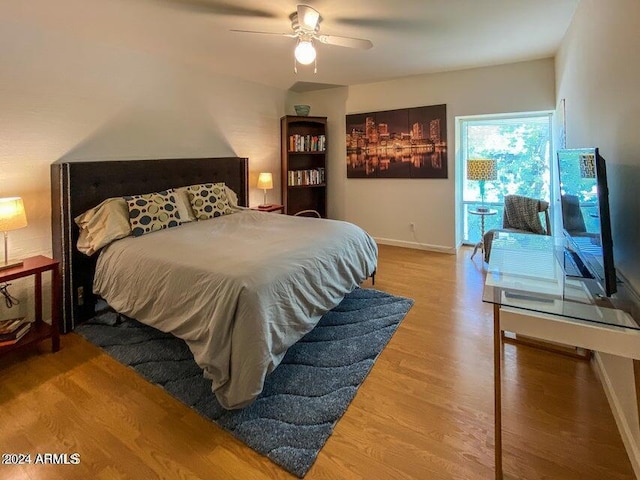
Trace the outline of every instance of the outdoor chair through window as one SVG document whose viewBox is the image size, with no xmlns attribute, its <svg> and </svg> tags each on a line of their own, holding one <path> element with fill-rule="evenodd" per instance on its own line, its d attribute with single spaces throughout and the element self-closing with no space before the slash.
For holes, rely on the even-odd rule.
<svg viewBox="0 0 640 480">
<path fill-rule="evenodd" d="M 530 233 L 546 235 L 551 235 L 551 228 L 549 214 L 549 203 L 543 200 L 517 195 L 505 195 L 505 199 L 503 217 L 503 224 L 501 229 L 493 229 L 486 232 L 483 239 L 484 245 L 484 258 L 485 262 L 489 262 L 491 249 L 491 244 L 495 233 L 500 232 L 511 232 Z M 543 227 L 541 219 L 541 212 L 545 220 L 545 226 Z"/>
</svg>

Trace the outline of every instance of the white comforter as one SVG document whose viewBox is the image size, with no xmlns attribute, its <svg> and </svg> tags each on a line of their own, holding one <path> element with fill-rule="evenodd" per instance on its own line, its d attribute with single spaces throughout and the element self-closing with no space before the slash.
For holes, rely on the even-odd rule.
<svg viewBox="0 0 640 480">
<path fill-rule="evenodd" d="M 377 246 L 371 237 L 358 227 L 346 222 L 306 218 L 244 210 L 239 213 L 188 224 L 134 238 L 128 237 L 115 242 L 104 249 L 98 260 L 94 282 L 94 292 L 103 298 L 117 311 L 163 331 L 171 333 L 185 340 L 206 377 L 213 380 L 212 389 L 224 408 L 239 408 L 250 404 L 262 390 L 265 376 L 279 364 L 288 348 L 313 328 L 322 315 L 337 305 L 343 297 L 374 272 L 377 261 Z"/>
</svg>

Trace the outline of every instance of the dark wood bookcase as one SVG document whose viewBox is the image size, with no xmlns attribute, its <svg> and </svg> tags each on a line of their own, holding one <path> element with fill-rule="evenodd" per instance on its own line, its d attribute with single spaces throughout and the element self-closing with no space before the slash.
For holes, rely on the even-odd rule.
<svg viewBox="0 0 640 480">
<path fill-rule="evenodd" d="M 284 212 L 289 215 L 293 215 L 303 210 L 315 210 L 325 219 L 327 212 L 327 179 L 326 158 L 327 142 L 326 129 L 327 121 L 326 117 L 292 116 L 283 116 L 281 120 L 281 174 L 282 202 L 285 207 Z"/>
</svg>

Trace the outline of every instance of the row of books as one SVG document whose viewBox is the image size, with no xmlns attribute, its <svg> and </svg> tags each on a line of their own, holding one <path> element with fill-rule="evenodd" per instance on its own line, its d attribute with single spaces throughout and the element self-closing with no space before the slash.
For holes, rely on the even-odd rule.
<svg viewBox="0 0 640 480">
<path fill-rule="evenodd" d="M 0 347 L 12 345 L 18 342 L 23 336 L 27 334 L 31 327 L 31 322 L 27 321 L 25 317 L 19 317 L 0 321 Z"/>
<path fill-rule="evenodd" d="M 289 152 L 323 152 L 326 148 L 326 139 L 325 135 L 303 135 L 295 134 L 289 136 Z"/>
<path fill-rule="evenodd" d="M 319 169 L 301 170 L 288 170 L 288 186 L 295 186 L 318 185 L 325 183 L 325 168 L 317 168 Z"/>
</svg>

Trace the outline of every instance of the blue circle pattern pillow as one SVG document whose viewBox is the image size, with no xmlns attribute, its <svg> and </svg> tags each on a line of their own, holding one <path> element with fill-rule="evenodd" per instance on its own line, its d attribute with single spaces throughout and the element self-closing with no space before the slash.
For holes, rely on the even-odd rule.
<svg viewBox="0 0 640 480">
<path fill-rule="evenodd" d="M 148 233 L 181 225 L 181 220 L 179 215 L 174 191 L 171 189 L 169 190 L 146 194 L 124 197 L 129 210 L 129 220 L 131 227 L 133 236 L 140 236 Z"/>
<path fill-rule="evenodd" d="M 204 220 L 228 214 L 235 213 L 229 204 L 225 189 L 225 184 L 221 182 L 219 183 L 213 183 L 194 185 L 187 187 L 188 194 L 192 209 L 197 220 Z"/>
</svg>

